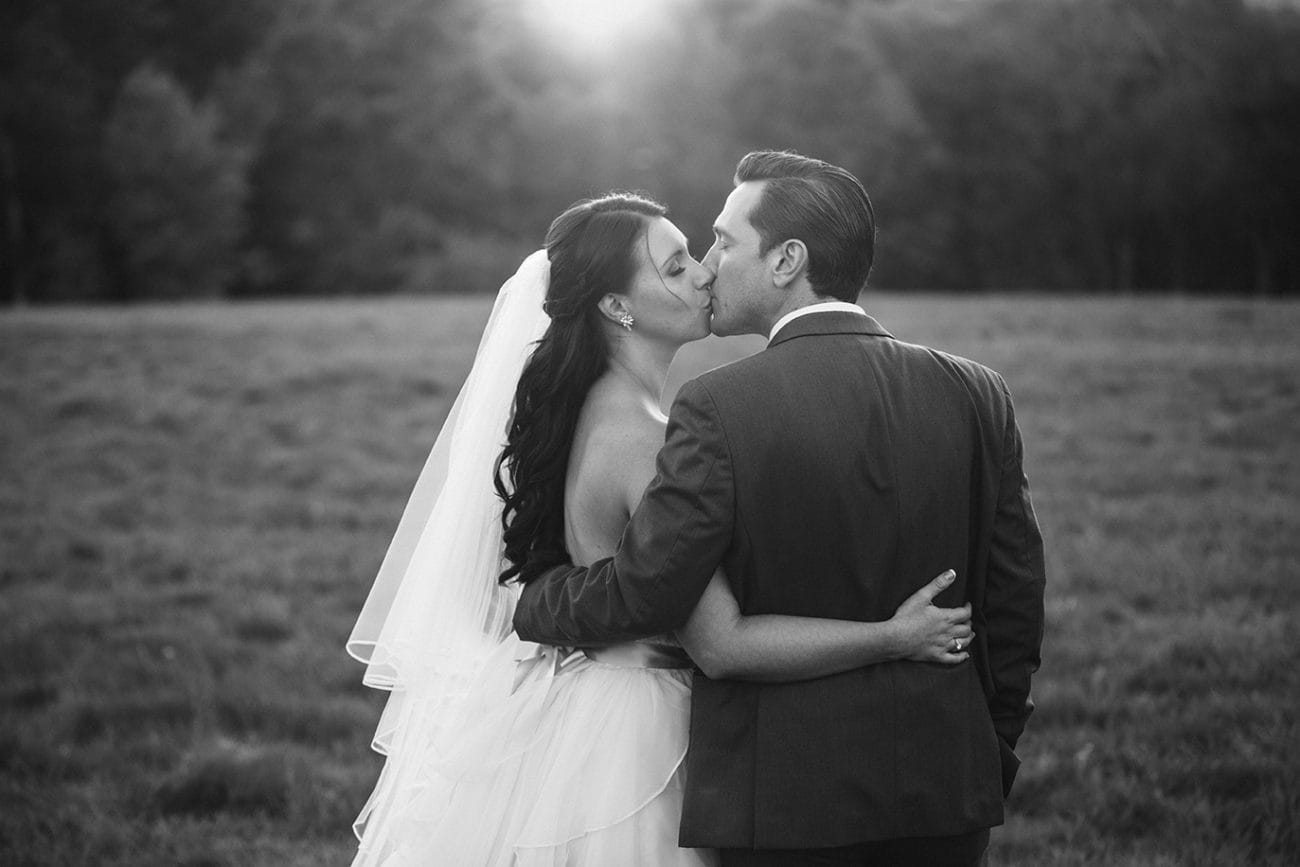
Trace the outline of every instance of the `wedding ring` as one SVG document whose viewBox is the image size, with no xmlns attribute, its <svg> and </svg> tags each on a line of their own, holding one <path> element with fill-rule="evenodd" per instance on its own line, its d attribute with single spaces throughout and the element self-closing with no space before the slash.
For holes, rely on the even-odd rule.
<svg viewBox="0 0 1300 867">
<path fill-rule="evenodd" d="M 961 652 L 962 648 L 962 643 L 960 639 L 954 639 L 955 648 L 954 652 L 957 653 Z"/>
</svg>

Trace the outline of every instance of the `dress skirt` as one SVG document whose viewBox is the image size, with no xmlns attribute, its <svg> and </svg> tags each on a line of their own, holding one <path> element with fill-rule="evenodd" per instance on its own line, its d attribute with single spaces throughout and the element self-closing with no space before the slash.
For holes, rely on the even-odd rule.
<svg viewBox="0 0 1300 867">
<path fill-rule="evenodd" d="M 371 801 L 358 821 L 361 841 L 355 865 L 497 867 L 710 867 L 717 862 L 715 852 L 677 847 L 689 726 L 692 675 L 688 669 L 636 665 L 637 653 L 615 654 L 618 664 L 520 642 L 513 634 L 496 652 L 468 696 L 456 723 L 436 737 L 399 737 Z"/>
</svg>

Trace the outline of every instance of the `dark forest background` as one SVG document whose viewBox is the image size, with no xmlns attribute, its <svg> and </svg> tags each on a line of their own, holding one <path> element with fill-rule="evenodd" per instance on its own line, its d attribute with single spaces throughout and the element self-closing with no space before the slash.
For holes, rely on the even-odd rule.
<svg viewBox="0 0 1300 867">
<path fill-rule="evenodd" d="M 702 253 L 737 157 L 755 147 L 789 147 L 845 165 L 865 180 L 881 217 L 876 286 L 1300 295 L 1300 10 L 1280 0 L 667 0 L 635 26 L 587 43 L 527 0 L 6 0 L 0 20 L 0 304 L 205 297 L 472 291 L 494 288 L 569 201 L 613 187 L 643 188 L 666 200 Z"/>
</svg>

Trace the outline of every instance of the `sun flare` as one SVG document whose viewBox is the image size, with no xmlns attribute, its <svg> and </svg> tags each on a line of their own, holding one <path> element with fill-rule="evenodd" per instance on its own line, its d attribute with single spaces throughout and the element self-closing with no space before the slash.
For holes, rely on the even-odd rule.
<svg viewBox="0 0 1300 867">
<path fill-rule="evenodd" d="M 575 46 L 589 50 L 606 48 L 623 36 L 631 33 L 652 22 L 657 9 L 665 5 L 661 0 L 528 0 L 534 12 L 559 37 Z"/>
</svg>

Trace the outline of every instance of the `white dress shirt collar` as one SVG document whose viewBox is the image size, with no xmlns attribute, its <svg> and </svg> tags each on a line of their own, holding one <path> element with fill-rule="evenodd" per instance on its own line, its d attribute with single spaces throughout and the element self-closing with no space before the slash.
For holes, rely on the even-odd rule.
<svg viewBox="0 0 1300 867">
<path fill-rule="evenodd" d="M 774 338 L 780 329 L 790 322 L 799 317 L 809 314 L 827 312 L 848 312 L 866 316 L 866 312 L 858 305 L 841 301 L 828 301 L 815 303 L 789 312 L 776 321 L 769 334 L 769 342 Z"/>
</svg>

